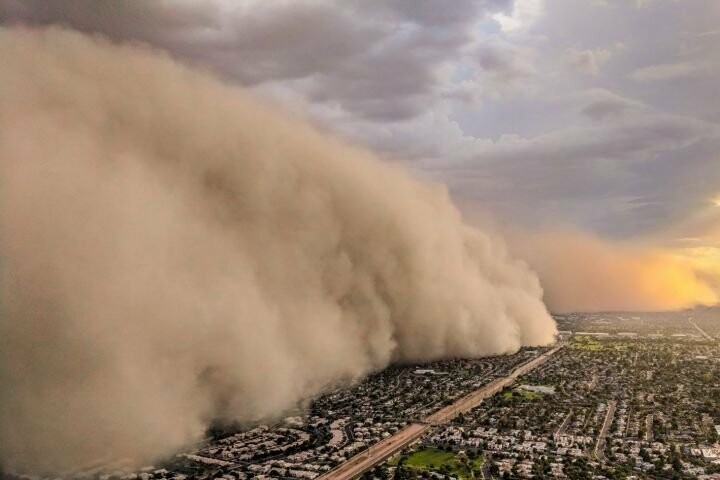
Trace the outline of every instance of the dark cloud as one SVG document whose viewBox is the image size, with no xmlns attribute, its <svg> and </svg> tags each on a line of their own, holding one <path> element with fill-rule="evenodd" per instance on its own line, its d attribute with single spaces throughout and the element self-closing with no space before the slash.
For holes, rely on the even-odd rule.
<svg viewBox="0 0 720 480">
<path fill-rule="evenodd" d="M 613 93 L 607 90 L 600 89 L 596 89 L 588 92 L 581 96 L 586 103 L 581 107 L 581 113 L 594 120 L 598 121 L 622 116 L 631 110 L 644 107 L 640 102 L 634 101 Z"/>
<path fill-rule="evenodd" d="M 675 186 L 690 183 L 689 163 L 693 163 L 695 174 L 714 169 L 706 162 L 679 160 L 676 152 L 682 152 L 681 158 L 697 159 L 700 154 L 691 147 L 697 144 L 717 143 L 720 136 L 716 126 L 685 117 L 651 115 L 634 117 L 603 127 L 576 127 L 529 139 L 509 138 L 487 146 L 474 158 L 458 163 L 455 167 L 439 166 L 440 174 L 449 184 L 455 198 L 464 203 L 486 205 L 494 211 L 527 224 L 568 223 L 592 231 L 625 236 L 655 229 L 661 224 L 676 220 L 679 213 L 697 209 L 697 197 L 709 195 L 713 180 L 704 189 L 677 190 Z M 720 175 L 712 175 L 716 183 Z M 680 202 L 676 195 L 685 196 Z"/>
<path fill-rule="evenodd" d="M 184 1 L 174 2 L 161 1 L 153 2 L 142 1 L 126 2 L 118 2 L 110 0 L 69 0 L 61 2 L 48 2 L 41 0 L 3 0 L 0 4 L 0 19 L 3 23 L 50 24 L 58 24 L 87 32 L 100 32 L 112 38 L 121 39 L 141 40 L 160 43 L 193 30 L 205 28 L 212 29 L 218 27 L 218 11 L 211 2 L 205 3 Z"/>
<path fill-rule="evenodd" d="M 251 85 L 265 81 L 304 77 L 315 74 L 370 48 L 383 34 L 381 26 L 360 22 L 347 11 L 328 4 L 304 3 L 248 8 L 237 7 L 225 10 L 218 2 L 116 2 L 105 0 L 72 0 L 66 3 L 37 1 L 7 3 L 0 18 L 4 23 L 47 24 L 59 24 L 86 32 L 100 33 L 118 41 L 139 41 L 164 49 L 179 57 L 208 66 L 241 83 Z"/>
<path fill-rule="evenodd" d="M 21 1 L 3 0 L 0 12 L 0 22 L 37 25 L 62 24 L 81 31 L 101 33 L 117 41 L 139 41 L 167 50 L 174 56 L 210 67 L 233 81 L 250 86 L 271 82 L 305 79 L 306 94 L 314 101 L 337 105 L 352 115 L 375 120 L 400 120 L 420 114 L 439 87 L 436 71 L 445 62 L 457 55 L 471 41 L 470 26 L 488 12 L 508 8 L 510 0 L 440 2 L 397 0 L 389 2 L 314 2 L 235 4 L 224 5 L 219 2 L 117 2 L 106 0 L 71 0 L 67 2 Z"/>
<path fill-rule="evenodd" d="M 476 59 L 479 67 L 485 72 L 493 76 L 497 80 L 503 82 L 512 82 L 519 78 L 527 77 L 531 74 L 532 69 L 522 57 L 522 52 L 510 47 L 502 47 L 494 45 L 489 45 L 478 48 Z"/>
<path fill-rule="evenodd" d="M 457 0 L 450 2 L 441 2 L 429 0 L 359 0 L 351 3 L 360 12 L 365 14 L 369 11 L 384 11 L 394 15 L 402 21 L 408 20 L 420 25 L 432 27 L 440 27 L 458 25 L 470 23 L 479 16 L 488 11 L 496 11 L 507 10 L 512 4 L 512 0 Z"/>
<path fill-rule="evenodd" d="M 466 168 L 480 163 L 485 168 L 491 166 L 501 171 L 521 171 L 531 163 L 541 168 L 547 168 L 559 162 L 571 162 L 580 163 L 590 160 L 621 160 L 639 158 L 646 158 L 658 152 L 685 147 L 705 137 L 717 137 L 720 132 L 719 126 L 688 117 L 656 114 L 654 115 L 641 115 L 599 128 L 594 126 L 571 127 L 550 133 L 529 138 L 514 136 L 503 137 L 497 142 L 475 146 L 469 158 L 458 162 L 444 162 L 438 166 L 443 169 Z"/>
</svg>

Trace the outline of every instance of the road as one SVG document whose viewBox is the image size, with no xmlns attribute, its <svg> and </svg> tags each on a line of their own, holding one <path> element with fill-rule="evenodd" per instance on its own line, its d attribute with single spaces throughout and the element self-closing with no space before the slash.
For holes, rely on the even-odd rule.
<svg viewBox="0 0 720 480">
<path fill-rule="evenodd" d="M 560 436 L 560 435 L 564 435 L 571 420 L 573 415 L 573 409 L 571 408 L 565 417 L 563 422 L 556 432 L 555 435 Z"/>
<path fill-rule="evenodd" d="M 351 479 L 361 474 L 366 470 L 370 468 L 393 455 L 395 453 L 419 438 L 430 428 L 429 425 L 413 423 L 399 431 L 394 435 L 374 445 L 369 449 L 353 457 L 319 478 L 325 480 Z"/>
<path fill-rule="evenodd" d="M 547 352 L 533 359 L 518 367 L 506 376 L 495 380 L 429 416 L 421 423 L 412 423 L 392 436 L 372 446 L 368 449 L 351 458 L 334 469 L 321 476 L 316 480 L 349 480 L 358 476 L 367 470 L 380 463 L 420 438 L 424 434 L 434 425 L 448 422 L 460 413 L 468 411 L 480 404 L 484 399 L 489 397 L 511 384 L 520 376 L 539 366 L 559 350 L 565 346 L 563 342 Z"/>
<path fill-rule="evenodd" d="M 597 459 L 601 461 L 605 461 L 604 449 L 605 445 L 605 440 L 608 431 L 612 423 L 616 407 L 617 402 L 613 400 L 613 401 L 608 402 L 608 408 L 604 422 L 600 432 L 598 438 L 595 449 L 594 454 Z"/>
<path fill-rule="evenodd" d="M 491 472 L 491 467 L 493 463 L 492 460 L 492 454 L 488 453 L 485 456 L 485 461 L 482 466 L 481 473 L 482 471 L 482 478 L 485 480 L 492 480 L 494 477 Z"/>
<path fill-rule="evenodd" d="M 690 318 L 688 320 L 694 327 L 697 331 L 707 339 L 711 341 L 715 341 L 715 338 L 714 338 L 708 334 L 703 330 Z"/>
</svg>

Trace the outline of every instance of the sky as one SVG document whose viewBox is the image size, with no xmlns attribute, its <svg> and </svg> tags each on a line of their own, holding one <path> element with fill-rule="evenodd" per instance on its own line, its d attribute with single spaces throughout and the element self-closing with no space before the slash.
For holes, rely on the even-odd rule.
<svg viewBox="0 0 720 480">
<path fill-rule="evenodd" d="M 415 175 L 446 183 L 454 201 L 465 212 L 487 212 L 502 222 L 527 231 L 571 230 L 608 242 L 647 245 L 708 271 L 720 272 L 720 105 L 716 91 L 720 81 L 720 1 L 711 0 L 456 0 L 452 2 L 420 0 L 277 1 L 245 0 L 126 2 L 75 0 L 60 2 L 0 1 L 0 21 L 4 24 L 58 24 L 164 50 L 173 57 L 208 70 L 314 122 L 323 129 L 378 152 L 386 161 L 404 163 Z"/>
</svg>

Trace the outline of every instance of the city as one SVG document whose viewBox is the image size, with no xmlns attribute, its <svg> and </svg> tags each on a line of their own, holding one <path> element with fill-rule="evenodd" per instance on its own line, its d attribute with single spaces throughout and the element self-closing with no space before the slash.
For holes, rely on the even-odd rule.
<svg viewBox="0 0 720 480">
<path fill-rule="evenodd" d="M 441 361 L 423 365 L 394 366 L 373 375 L 358 384 L 329 392 L 276 424 L 255 426 L 249 429 L 234 427 L 215 428 L 206 442 L 193 451 L 182 454 L 162 465 L 147 467 L 138 472 L 127 472 L 120 463 L 64 473 L 67 478 L 129 479 L 254 478 L 351 478 L 361 473 L 364 478 L 608 478 L 720 478 L 720 326 L 715 319 L 717 309 L 698 309 L 688 312 L 657 314 L 578 314 L 555 316 L 561 331 L 557 348 L 525 348 L 514 355 Z M 397 445 L 382 449 L 405 432 L 413 433 Z"/>
<path fill-rule="evenodd" d="M 717 341 L 720 330 L 710 311 L 699 310 L 690 314 L 598 315 L 573 315 L 556 317 L 565 336 L 572 337 L 568 345 L 547 362 L 470 412 L 435 430 L 417 446 L 375 470 L 372 475 L 379 477 L 410 478 L 436 469 L 447 475 L 463 478 L 720 478 L 720 449 L 717 442 L 720 429 L 720 350 Z M 445 459 L 434 465 L 431 459 Z"/>
</svg>

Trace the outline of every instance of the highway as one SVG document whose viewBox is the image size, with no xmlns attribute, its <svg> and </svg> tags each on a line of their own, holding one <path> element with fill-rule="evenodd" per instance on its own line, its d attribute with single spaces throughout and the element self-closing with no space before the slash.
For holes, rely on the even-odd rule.
<svg viewBox="0 0 720 480">
<path fill-rule="evenodd" d="M 613 401 L 608 402 L 608 407 L 605 419 L 603 425 L 599 434 L 595 449 L 594 454 L 597 459 L 601 461 L 605 461 L 604 449 L 605 447 L 605 439 L 607 435 L 609 429 L 612 424 L 613 419 L 616 408 L 617 402 L 613 400 Z"/>
<path fill-rule="evenodd" d="M 399 431 L 394 435 L 372 446 L 368 449 L 353 457 L 348 460 L 319 478 L 323 480 L 330 480 L 351 479 L 361 474 L 368 469 L 388 458 L 398 451 L 421 437 L 430 427 L 429 425 L 413 423 Z"/>
<path fill-rule="evenodd" d="M 555 434 L 556 435 L 564 435 L 568 427 L 573 416 L 573 409 L 571 408 L 565 417 L 563 422 L 558 429 Z"/>
<path fill-rule="evenodd" d="M 360 475 L 367 470 L 382 462 L 418 439 L 434 425 L 448 422 L 460 413 L 468 411 L 480 404 L 484 400 L 510 385 L 520 376 L 525 374 L 542 364 L 551 356 L 566 345 L 562 343 L 547 352 L 533 359 L 518 367 L 506 376 L 493 381 L 429 416 L 421 423 L 412 423 L 392 436 L 373 445 L 369 449 L 362 452 L 321 476 L 316 480 L 350 480 Z"/>
<path fill-rule="evenodd" d="M 715 339 L 698 326 L 692 319 L 693 318 L 689 318 L 688 320 L 690 324 L 692 324 L 697 331 L 703 336 L 707 339 L 711 341 L 715 341 Z"/>
<path fill-rule="evenodd" d="M 645 427 L 646 431 L 645 435 L 645 439 L 647 442 L 651 442 L 654 440 L 653 423 L 653 416 L 654 415 L 650 414 L 646 416 L 645 423 Z"/>
</svg>

